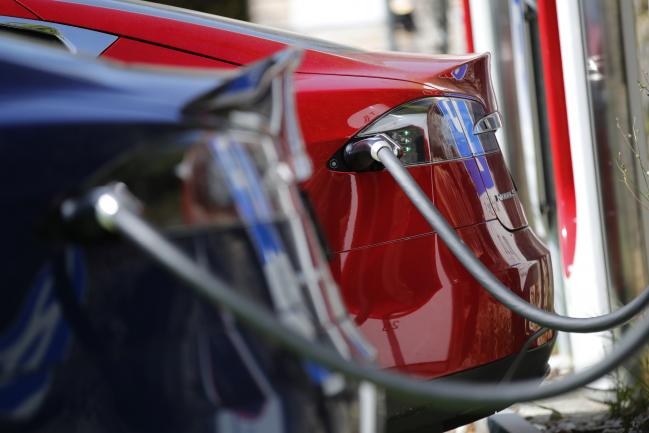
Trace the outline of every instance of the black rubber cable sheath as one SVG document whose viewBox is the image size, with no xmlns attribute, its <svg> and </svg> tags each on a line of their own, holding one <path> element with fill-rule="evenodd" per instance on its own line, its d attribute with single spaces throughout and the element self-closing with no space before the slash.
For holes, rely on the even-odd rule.
<svg viewBox="0 0 649 433">
<path fill-rule="evenodd" d="M 384 147 L 377 152 L 378 158 L 433 229 L 455 256 L 481 285 L 495 298 L 518 315 L 544 327 L 556 330 L 577 333 L 593 333 L 612 329 L 625 323 L 642 311 L 649 303 L 649 287 L 645 288 L 634 300 L 613 312 L 594 317 L 584 318 L 573 318 L 546 311 L 525 301 L 500 282 L 493 274 L 475 255 L 458 236 L 455 230 L 445 219 L 418 185 L 401 162 L 388 147 Z"/>
<path fill-rule="evenodd" d="M 506 382 L 510 382 L 514 378 L 517 373 L 528 351 L 533 344 L 537 342 L 538 338 L 551 331 L 546 328 L 541 328 L 527 338 L 525 343 L 516 356 L 504 375 L 500 381 L 501 383 Z"/>
<path fill-rule="evenodd" d="M 97 215 L 102 225 L 110 230 L 117 231 L 160 264 L 165 269 L 186 283 L 199 295 L 214 305 L 229 310 L 243 322 L 265 337 L 302 356 L 354 379 L 373 382 L 395 395 L 435 405 L 440 408 L 460 408 L 468 404 L 479 405 L 510 404 L 517 401 L 528 401 L 555 396 L 571 391 L 598 379 L 626 361 L 643 346 L 649 337 L 649 318 L 644 319 L 621 339 L 607 356 L 594 366 L 565 378 L 540 386 L 538 380 L 529 380 L 512 383 L 476 383 L 447 380 L 438 380 L 431 382 L 416 380 L 404 375 L 383 370 L 373 365 L 366 365 L 346 360 L 332 349 L 307 339 L 281 324 L 269 310 L 246 298 L 220 279 L 201 267 L 136 214 L 125 208 L 121 208 L 109 217 Z"/>
</svg>

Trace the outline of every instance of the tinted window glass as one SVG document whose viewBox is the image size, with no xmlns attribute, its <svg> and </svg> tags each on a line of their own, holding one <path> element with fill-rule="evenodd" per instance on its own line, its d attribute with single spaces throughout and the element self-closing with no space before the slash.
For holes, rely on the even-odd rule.
<svg viewBox="0 0 649 433">
<path fill-rule="evenodd" d="M 401 160 L 404 164 L 415 164 L 427 162 L 425 132 L 423 129 L 417 126 L 412 125 L 407 127 L 402 128 L 387 132 L 386 133 L 389 137 L 401 146 L 403 153 Z"/>
<path fill-rule="evenodd" d="M 437 98 L 435 103 L 431 107 L 428 118 L 429 137 L 432 157 L 432 161 L 442 161 L 479 155 L 495 151 L 499 149 L 494 131 L 477 135 L 473 134 L 475 123 L 487 115 L 482 105 L 476 102 L 465 99 L 455 98 Z"/>
<path fill-rule="evenodd" d="M 471 118 L 471 122 L 467 122 L 467 134 L 470 140 L 479 140 L 482 151 L 481 153 L 486 153 L 499 150 L 498 143 L 494 132 L 487 132 L 477 135 L 473 135 L 473 128 L 476 122 L 488 115 L 484 108 L 481 104 L 474 101 L 464 101 L 464 103 L 467 107 L 470 113 Z"/>
<path fill-rule="evenodd" d="M 458 137 L 452 133 L 448 122 L 448 117 L 444 115 L 440 106 L 436 103 L 431 107 L 428 119 L 429 138 L 431 149 L 432 162 L 456 159 L 461 157 L 457 146 L 454 144 L 457 139 L 464 140 L 464 137 Z"/>
<path fill-rule="evenodd" d="M 48 44 L 60 48 L 67 49 L 60 39 L 54 35 L 46 32 L 10 26 L 0 25 L 0 36 L 16 36 L 24 38 L 29 38 L 30 40 Z"/>
</svg>

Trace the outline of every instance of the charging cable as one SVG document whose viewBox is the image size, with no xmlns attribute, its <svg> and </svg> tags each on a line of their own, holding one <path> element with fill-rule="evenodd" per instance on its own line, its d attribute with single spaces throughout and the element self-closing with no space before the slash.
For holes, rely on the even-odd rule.
<svg viewBox="0 0 649 433">
<path fill-rule="evenodd" d="M 496 404 L 508 405 L 518 401 L 531 401 L 554 396 L 574 390 L 598 379 L 630 359 L 642 347 L 649 337 L 649 318 L 645 318 L 621 338 L 609 354 L 596 365 L 564 378 L 539 386 L 539 380 L 528 380 L 511 383 L 475 383 L 444 379 L 428 382 L 414 379 L 405 375 L 380 369 L 375 365 L 350 361 L 343 358 L 333 349 L 318 344 L 291 330 L 277 320 L 271 311 L 240 294 L 225 282 L 202 267 L 145 221 L 128 205 L 135 202 L 124 188 L 105 187 L 94 191 L 91 198 L 86 197 L 85 202 L 92 207 L 95 220 L 107 231 L 120 234 L 162 266 L 166 270 L 184 282 L 198 295 L 216 307 L 228 310 L 238 318 L 261 335 L 295 353 L 356 380 L 372 382 L 395 395 L 415 401 L 432 404 L 442 409 L 452 409 L 461 408 L 467 404 L 488 406 Z M 377 153 L 380 158 L 388 152 L 381 150 Z M 389 165 L 391 158 L 384 158 Z M 67 217 L 74 221 L 74 214 Z M 400 165 L 398 158 L 394 163 Z"/>
<path fill-rule="evenodd" d="M 396 145 L 386 136 L 380 135 L 365 140 L 374 140 L 361 146 L 368 148 L 371 157 L 382 163 L 415 206 L 455 256 L 478 282 L 497 300 L 517 314 L 541 326 L 560 331 L 579 333 L 591 333 L 609 330 L 625 323 L 642 311 L 649 303 L 649 287 L 645 288 L 634 300 L 613 312 L 599 316 L 587 318 L 573 318 L 546 311 L 525 301 L 500 282 L 493 274 L 474 254 L 458 236 L 454 228 L 449 224 L 412 177 L 397 156 Z"/>
</svg>

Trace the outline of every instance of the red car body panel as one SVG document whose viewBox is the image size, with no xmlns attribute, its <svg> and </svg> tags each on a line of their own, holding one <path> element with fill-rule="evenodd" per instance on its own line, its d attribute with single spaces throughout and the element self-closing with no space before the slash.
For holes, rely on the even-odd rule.
<svg viewBox="0 0 649 433">
<path fill-rule="evenodd" d="M 314 175 L 304 184 L 332 252 L 331 266 L 352 314 L 369 340 L 378 348 L 380 365 L 431 378 L 478 366 L 518 352 L 535 328 L 491 298 L 446 249 L 387 172 L 345 173 L 328 170 L 327 160 L 351 138 L 376 118 L 402 103 L 428 96 L 460 96 L 481 102 L 488 113 L 497 109 L 489 80 L 489 58 L 485 55 L 434 57 L 381 53 L 342 52 L 335 47 L 327 50 L 306 49 L 304 61 L 295 77 L 298 110 L 307 147 L 314 164 Z M 513 291 L 542 308 L 552 309 L 552 282 L 549 254 L 528 227 L 518 199 L 502 201 L 497 196 L 515 189 L 499 151 L 478 157 L 409 167 L 411 173 L 479 258 Z M 286 43 L 215 27 L 219 23 L 187 22 L 135 12 L 57 0 L 19 0 L 42 19 L 114 34 L 120 37 L 102 56 L 128 62 L 204 67 L 228 68 L 257 60 L 285 47 Z M 15 6 L 7 7 L 0 4 L 0 14 L 9 15 Z M 460 78 L 455 72 L 464 65 Z M 538 344 L 551 338 L 548 333 Z"/>
<path fill-rule="evenodd" d="M 479 173 L 477 162 L 472 159 L 458 161 L 452 161 L 442 164 L 436 164 L 433 168 L 434 185 L 437 192 L 434 194 L 435 204 L 442 214 L 453 227 L 464 227 L 486 221 L 496 219 L 496 215 L 488 197 L 484 194 L 480 194 L 476 186 L 480 180 L 473 180 L 471 174 Z M 454 195 L 444 194 L 443 191 L 456 191 Z"/>
<path fill-rule="evenodd" d="M 480 365 L 487 359 L 493 360 L 518 351 L 521 343 L 536 328 L 492 298 L 468 273 L 436 235 L 430 234 L 406 241 L 355 250 L 336 255 L 331 268 L 343 288 L 346 301 L 368 339 L 378 348 L 380 366 L 394 368 L 428 378 L 444 375 Z M 528 228 L 512 233 L 503 228 L 496 220 L 457 230 L 460 236 L 498 277 L 515 292 L 545 308 L 552 307 L 552 293 L 542 288 L 551 283 L 551 269 L 546 249 L 534 236 Z M 359 273 L 357 269 L 373 269 L 372 273 Z M 405 266 L 395 267 L 392 263 L 405 263 Z"/>
<path fill-rule="evenodd" d="M 28 19 L 37 19 L 39 18 L 28 10 L 28 9 L 17 3 L 12 1 L 8 1 L 3 3 L 0 9 L 3 15 Z"/>
<path fill-rule="evenodd" d="M 331 248 L 335 253 L 421 235 L 431 232 L 431 228 L 418 211 L 410 203 L 388 172 L 355 174 L 349 173 L 331 173 L 321 170 L 308 181 L 305 189 L 310 195 L 318 215 L 326 214 L 326 218 L 321 220 L 324 224 L 324 229 Z M 410 172 L 421 188 L 432 196 L 431 166 L 412 167 Z"/>
<path fill-rule="evenodd" d="M 125 38 L 119 38 L 103 52 L 101 56 L 130 63 L 161 64 L 172 66 L 204 68 L 217 68 L 222 69 L 235 68 L 236 66 L 222 61 L 210 58 L 162 47 L 158 45 Z"/>
</svg>

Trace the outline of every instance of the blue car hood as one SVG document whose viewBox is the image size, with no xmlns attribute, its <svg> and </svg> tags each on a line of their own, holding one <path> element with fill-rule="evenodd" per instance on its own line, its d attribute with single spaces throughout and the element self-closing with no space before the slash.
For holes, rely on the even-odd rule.
<svg viewBox="0 0 649 433">
<path fill-rule="evenodd" d="M 230 71 L 196 71 L 192 70 L 130 67 L 117 63 L 76 56 L 61 50 L 13 38 L 1 37 L 0 42 L 0 76 L 4 77 L 0 82 L 0 126 L 9 126 L 81 123 L 177 123 L 186 119 L 185 107 L 208 96 L 213 100 L 222 96 L 234 106 L 244 102 L 252 94 L 268 67 L 268 60 L 240 70 Z"/>
</svg>

